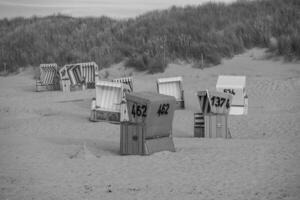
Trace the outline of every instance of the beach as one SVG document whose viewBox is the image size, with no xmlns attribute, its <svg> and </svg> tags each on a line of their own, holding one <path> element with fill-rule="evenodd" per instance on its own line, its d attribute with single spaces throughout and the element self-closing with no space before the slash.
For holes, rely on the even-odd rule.
<svg viewBox="0 0 300 200">
<path fill-rule="evenodd" d="M 35 92 L 35 83 L 33 69 L 26 69 L 18 74 L 0 78 L 0 199 L 6 200 L 29 199 L 70 199 L 74 200 L 93 199 L 226 199 L 283 199 L 300 200 L 300 64 L 296 62 L 289 63 L 279 59 L 267 59 L 264 49 L 252 49 L 230 59 L 223 60 L 221 65 L 202 69 L 193 68 L 191 64 L 181 62 L 170 64 L 164 73 L 150 74 L 127 69 L 121 64 L 103 70 L 111 80 L 127 73 L 134 77 L 134 91 L 156 91 L 156 80 L 163 77 L 182 76 L 186 108 L 175 112 L 173 123 L 173 135 L 176 152 L 162 151 L 149 156 L 123 156 L 119 155 L 120 141 L 120 125 L 103 122 L 89 122 L 90 106 L 95 90 L 76 91 L 68 93 L 53 91 Z M 229 116 L 229 127 L 233 139 L 194 138 L 193 113 L 199 111 L 199 103 L 195 92 L 205 89 L 215 90 L 217 78 L 221 75 L 243 75 L 247 76 L 246 89 L 249 99 L 248 115 Z"/>
</svg>

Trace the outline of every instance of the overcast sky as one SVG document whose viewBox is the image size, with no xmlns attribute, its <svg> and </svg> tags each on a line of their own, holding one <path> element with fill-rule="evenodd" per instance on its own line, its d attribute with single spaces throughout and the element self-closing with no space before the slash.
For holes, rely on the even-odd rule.
<svg viewBox="0 0 300 200">
<path fill-rule="evenodd" d="M 138 15 L 142 14 L 148 11 L 158 9 L 164 9 L 169 7 L 173 5 L 181 6 L 190 5 L 196 5 L 211 1 L 220 2 L 231 2 L 234 0 L 0 0 L 0 18 L 10 18 L 18 16 L 29 17 L 34 15 L 41 16 L 49 15 L 58 13 L 67 14 L 75 17 L 82 16 L 100 16 L 104 15 L 109 16 L 115 18 L 125 18 L 134 17 Z"/>
</svg>

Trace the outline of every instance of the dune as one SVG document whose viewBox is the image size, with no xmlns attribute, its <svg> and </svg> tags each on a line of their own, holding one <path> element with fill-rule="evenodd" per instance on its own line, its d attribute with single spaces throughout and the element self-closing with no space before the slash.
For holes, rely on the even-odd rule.
<svg viewBox="0 0 300 200">
<path fill-rule="evenodd" d="M 300 199 L 300 63 L 286 63 L 280 60 L 265 59 L 264 49 L 253 49 L 224 61 L 218 66 L 202 69 L 193 68 L 190 64 L 170 64 L 164 73 L 148 74 L 125 69 L 121 64 L 106 69 L 108 78 L 114 78 L 124 74 L 134 75 L 134 91 L 156 91 L 156 78 L 183 75 L 186 105 L 186 109 L 176 111 L 173 123 L 173 133 L 176 152 L 159 152 L 149 156 L 119 156 L 119 125 L 101 122 L 89 122 L 91 98 L 95 96 L 95 90 L 89 90 L 66 93 L 59 91 L 34 92 L 33 70 L 28 69 L 18 74 L 0 78 L 0 199 L 6 200 L 19 199 L 143 199 L 292 199 Z M 247 91 L 249 98 L 249 111 L 247 116 L 230 116 L 229 123 L 232 139 L 193 138 L 193 113 L 199 110 L 199 104 L 195 94 L 202 89 L 215 89 L 218 74 L 247 75 Z"/>
</svg>

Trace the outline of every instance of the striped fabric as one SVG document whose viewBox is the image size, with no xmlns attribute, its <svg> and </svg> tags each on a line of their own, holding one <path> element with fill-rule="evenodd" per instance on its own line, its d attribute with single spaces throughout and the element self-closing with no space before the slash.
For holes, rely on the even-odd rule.
<svg viewBox="0 0 300 200">
<path fill-rule="evenodd" d="M 74 85 L 81 85 L 83 82 L 84 81 L 82 76 L 81 74 L 80 65 L 76 64 L 72 69 L 73 70 L 71 70 L 74 75 L 75 79 L 75 81 Z"/>
<path fill-rule="evenodd" d="M 124 97 L 124 92 L 129 91 L 130 91 L 129 87 L 124 84 L 120 83 L 105 81 L 98 81 L 96 85 L 96 105 L 97 109 L 108 111 L 116 112 L 120 112 L 121 104 L 122 100 Z"/>
<path fill-rule="evenodd" d="M 59 70 L 60 79 L 63 80 L 69 80 L 69 76 L 67 71 L 70 66 L 71 65 L 66 65 Z"/>
<path fill-rule="evenodd" d="M 63 67 L 60 71 L 60 74 L 61 80 L 68 79 L 70 79 L 71 85 L 82 85 L 84 82 L 87 86 L 87 88 L 94 88 L 95 86 L 96 78 L 98 71 L 98 65 L 94 62 L 88 62 L 86 63 L 68 64 Z"/>
<path fill-rule="evenodd" d="M 198 92 L 198 96 L 197 94 L 199 100 L 200 106 L 200 108 L 201 112 L 207 114 L 205 113 L 210 113 L 211 111 L 210 103 L 208 99 L 208 96 L 206 91 L 202 91 Z"/>
<path fill-rule="evenodd" d="M 157 80 L 157 87 L 158 93 L 167 95 L 175 97 L 177 101 L 181 101 L 183 100 L 182 91 L 182 78 L 180 77 L 172 77 L 170 78 L 162 78 Z"/>
<path fill-rule="evenodd" d="M 111 80 L 114 82 L 122 83 L 127 84 L 130 88 L 132 92 L 133 90 L 133 78 L 131 77 L 121 77 L 123 78 L 118 78 Z"/>
<path fill-rule="evenodd" d="M 98 65 L 94 62 L 90 62 L 86 63 L 79 63 L 81 67 L 81 74 L 84 80 L 87 85 L 90 84 L 95 84 L 95 77 L 98 70 Z"/>
<path fill-rule="evenodd" d="M 56 74 L 57 76 L 57 64 L 53 63 L 51 64 L 41 64 L 39 68 L 40 68 L 40 81 L 42 85 L 51 85 L 55 84 L 55 79 L 54 81 Z"/>
<path fill-rule="evenodd" d="M 76 79 L 77 80 L 73 70 L 75 67 L 75 65 L 71 65 L 67 68 L 67 72 L 72 86 L 73 85 L 77 85 Z"/>
<path fill-rule="evenodd" d="M 157 80 L 158 83 L 173 82 L 182 82 L 182 77 L 180 76 L 176 77 L 171 77 L 165 78 L 161 78 Z"/>
<path fill-rule="evenodd" d="M 205 124 L 204 116 L 203 113 L 194 113 L 194 128 L 204 128 Z"/>
<path fill-rule="evenodd" d="M 205 135 L 205 118 L 203 113 L 194 113 L 194 137 L 204 137 Z"/>
</svg>

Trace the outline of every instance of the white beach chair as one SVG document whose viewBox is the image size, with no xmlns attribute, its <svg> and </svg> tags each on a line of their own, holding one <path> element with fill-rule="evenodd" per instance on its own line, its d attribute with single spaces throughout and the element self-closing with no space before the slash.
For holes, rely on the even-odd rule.
<svg viewBox="0 0 300 200">
<path fill-rule="evenodd" d="M 232 115 L 246 115 L 248 111 L 248 96 L 246 92 L 246 76 L 230 76 L 220 75 L 218 78 L 216 86 L 217 91 L 227 93 L 229 93 L 233 95 L 232 103 L 229 114 Z"/>
<path fill-rule="evenodd" d="M 128 120 L 128 115 L 125 98 L 125 93 L 129 93 L 131 91 L 128 85 L 121 83 L 106 81 L 98 81 L 96 84 L 96 99 L 92 103 L 92 108 L 91 114 L 90 121 L 102 121 L 117 122 L 124 121 Z"/>
<path fill-rule="evenodd" d="M 157 91 L 159 94 L 163 94 L 171 96 L 174 96 L 177 102 L 177 109 L 181 109 L 185 108 L 184 94 L 183 85 L 183 81 L 182 77 L 172 77 L 168 78 L 161 78 L 157 80 Z"/>
</svg>

